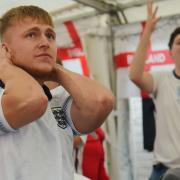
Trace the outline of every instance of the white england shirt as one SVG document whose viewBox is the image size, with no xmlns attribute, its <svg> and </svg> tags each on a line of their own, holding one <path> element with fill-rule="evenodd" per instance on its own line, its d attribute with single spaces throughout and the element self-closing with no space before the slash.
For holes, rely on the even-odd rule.
<svg viewBox="0 0 180 180">
<path fill-rule="evenodd" d="M 5 118 L 2 109 L 2 105 L 0 105 L 0 180 L 73 180 L 74 172 L 72 157 L 72 146 L 73 132 L 71 128 L 68 124 L 70 124 L 73 126 L 69 115 L 68 119 L 71 122 L 67 123 L 66 121 L 71 104 L 72 100 L 68 98 L 69 96 L 67 92 L 61 87 L 56 89 L 52 93 L 52 98 L 50 102 L 49 100 L 48 106 L 44 114 L 37 120 L 21 128 L 14 130 L 10 127 Z M 65 114 L 61 114 L 65 103 L 67 103 L 66 107 L 67 111 Z M 0 103 L 4 91 L 1 87 L 0 89 Z M 74 128 L 74 132 L 76 131 Z"/>
</svg>

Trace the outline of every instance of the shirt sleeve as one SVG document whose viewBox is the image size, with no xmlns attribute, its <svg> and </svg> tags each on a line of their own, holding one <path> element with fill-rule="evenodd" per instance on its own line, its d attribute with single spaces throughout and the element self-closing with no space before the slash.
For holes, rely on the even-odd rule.
<svg viewBox="0 0 180 180">
<path fill-rule="evenodd" d="M 153 79 L 153 94 L 157 89 L 158 76 L 157 72 L 151 72 Z"/>
<path fill-rule="evenodd" d="M 156 96 L 158 89 L 159 86 L 162 81 L 164 74 L 164 72 L 151 72 L 153 79 L 153 95 Z"/>
<path fill-rule="evenodd" d="M 73 133 L 74 136 L 79 135 L 83 135 L 79 132 L 78 131 L 75 127 L 72 120 L 71 115 L 70 111 L 71 113 L 71 108 L 73 100 L 70 95 L 65 102 L 63 106 L 63 111 L 64 111 L 67 122 L 72 129 Z"/>
<path fill-rule="evenodd" d="M 2 107 L 2 98 L 4 91 L 1 87 L 0 92 L 0 135 L 1 135 L 11 132 L 16 132 L 16 130 L 10 127 L 10 126 L 4 116 L 3 110 Z"/>
<path fill-rule="evenodd" d="M 154 71 L 156 72 L 151 72 L 153 79 L 153 91 L 152 95 L 153 93 L 153 98 L 157 99 L 156 98 L 156 97 L 158 93 L 159 89 L 163 83 L 166 78 L 165 77 L 171 72 L 165 71 L 156 71 L 158 72 Z"/>
</svg>

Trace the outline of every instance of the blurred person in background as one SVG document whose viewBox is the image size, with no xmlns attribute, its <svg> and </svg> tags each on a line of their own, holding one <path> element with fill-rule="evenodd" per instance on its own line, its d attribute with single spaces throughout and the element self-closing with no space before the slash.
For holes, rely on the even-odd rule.
<svg viewBox="0 0 180 180">
<path fill-rule="evenodd" d="M 154 161 L 153 168 L 151 176 L 149 180 L 160 180 L 164 173 L 170 168 L 180 168 L 180 148 L 179 144 L 180 130 L 180 124 L 179 120 L 180 114 L 180 27 L 177 27 L 172 33 L 170 37 L 169 44 L 170 53 L 174 61 L 175 65 L 175 69 L 172 71 L 146 72 L 144 71 L 144 67 L 147 57 L 147 52 L 149 45 L 151 36 L 158 20 L 160 18 L 156 16 L 157 12 L 157 8 L 153 9 L 153 5 L 151 0 L 149 0 L 147 7 L 147 14 L 148 14 L 146 23 L 145 28 L 133 60 L 130 67 L 130 79 L 140 88 L 148 93 L 152 94 L 155 105 L 155 109 L 156 134 L 154 148 Z"/>
</svg>

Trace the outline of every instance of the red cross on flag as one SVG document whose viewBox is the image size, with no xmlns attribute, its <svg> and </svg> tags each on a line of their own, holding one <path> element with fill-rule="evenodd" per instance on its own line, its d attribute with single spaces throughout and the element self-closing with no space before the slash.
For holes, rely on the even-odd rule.
<svg viewBox="0 0 180 180">
<path fill-rule="evenodd" d="M 59 59 L 62 61 L 64 67 L 74 72 L 87 76 L 89 76 L 89 71 L 85 54 L 83 50 L 83 49 L 80 38 L 77 31 L 76 30 L 75 26 L 72 21 L 68 21 L 64 23 L 64 24 L 67 30 L 67 32 L 72 40 L 73 43 L 68 47 L 59 47 L 57 52 L 58 54 Z"/>
</svg>

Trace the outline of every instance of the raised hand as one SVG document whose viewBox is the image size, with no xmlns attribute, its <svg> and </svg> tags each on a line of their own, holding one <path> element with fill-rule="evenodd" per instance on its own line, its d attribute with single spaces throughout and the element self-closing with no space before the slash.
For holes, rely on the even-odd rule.
<svg viewBox="0 0 180 180">
<path fill-rule="evenodd" d="M 158 20 L 161 18 L 159 17 L 157 17 L 158 6 L 157 8 L 156 6 L 154 10 L 153 5 L 153 1 L 151 0 L 147 0 L 147 17 L 146 24 L 146 28 L 152 32 L 154 29 Z"/>
</svg>

